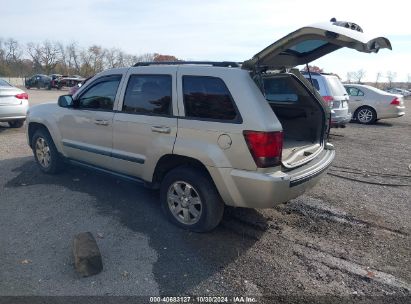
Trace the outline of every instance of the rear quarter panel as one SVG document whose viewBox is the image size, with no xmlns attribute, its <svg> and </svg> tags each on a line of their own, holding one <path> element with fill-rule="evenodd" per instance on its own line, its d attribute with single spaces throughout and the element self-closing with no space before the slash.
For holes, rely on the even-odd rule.
<svg viewBox="0 0 411 304">
<path fill-rule="evenodd" d="M 205 68 L 188 67 L 184 66 L 179 68 L 177 75 L 178 109 L 179 109 L 178 124 L 178 131 L 173 153 L 195 158 L 202 162 L 205 166 L 224 168 L 235 168 L 247 170 L 256 170 L 257 168 L 246 143 L 243 134 L 243 130 L 270 131 L 278 131 L 282 130 L 281 125 L 266 101 L 261 92 L 255 84 L 247 72 L 239 69 L 235 69 L 219 68 L 215 67 Z M 242 118 L 240 122 L 220 122 L 187 118 L 185 116 L 183 96 L 182 79 L 183 75 L 202 76 L 210 76 L 219 78 L 223 80 L 231 94 Z M 226 140 L 231 141 L 231 146 L 224 148 L 219 145 L 219 137 L 221 141 Z"/>
</svg>

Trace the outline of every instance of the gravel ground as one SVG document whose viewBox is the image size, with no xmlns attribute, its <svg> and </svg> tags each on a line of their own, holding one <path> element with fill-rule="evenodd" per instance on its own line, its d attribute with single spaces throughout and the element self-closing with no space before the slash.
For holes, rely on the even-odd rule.
<svg viewBox="0 0 411 304">
<path fill-rule="evenodd" d="M 14 130 L 0 123 L 0 295 L 161 295 L 292 296 L 298 299 L 317 299 L 321 296 L 358 297 L 363 296 L 384 299 L 388 296 L 407 301 L 411 295 L 411 186 L 411 177 L 411 115 L 402 118 L 383 120 L 372 126 L 350 124 L 344 129 L 332 129 L 331 142 L 336 146 L 337 156 L 332 168 L 317 186 L 301 197 L 269 210 L 235 209 L 227 208 L 222 224 L 210 234 L 199 234 L 183 231 L 167 222 L 160 212 L 157 192 L 110 177 L 71 167 L 60 175 L 50 176 L 40 173 L 26 144 L 24 129 Z M 74 234 L 88 230 L 102 237 L 96 239 L 103 255 L 104 271 L 96 276 L 82 279 L 74 272 L 71 245 Z M 63 92 L 29 90 L 31 104 L 54 99 Z M 411 109 L 411 100 L 406 100 L 407 107 Z M 262 302 L 271 300 L 258 298 Z"/>
</svg>

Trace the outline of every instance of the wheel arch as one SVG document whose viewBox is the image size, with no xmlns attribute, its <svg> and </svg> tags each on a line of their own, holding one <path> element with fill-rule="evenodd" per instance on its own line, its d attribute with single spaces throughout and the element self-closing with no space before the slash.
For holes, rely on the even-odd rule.
<svg viewBox="0 0 411 304">
<path fill-rule="evenodd" d="M 51 137 L 53 140 L 53 137 L 47 127 L 47 126 L 42 123 L 36 122 L 30 122 L 28 126 L 28 141 L 29 145 L 32 149 L 33 145 L 33 144 L 32 140 L 35 133 L 37 131 L 40 129 L 42 129 L 46 131 Z"/>
<path fill-rule="evenodd" d="M 174 154 L 166 154 L 161 157 L 157 163 L 153 173 L 152 182 L 152 188 L 159 188 L 161 182 L 167 173 L 173 169 L 179 167 L 186 166 L 196 168 L 202 171 L 208 175 L 213 183 L 214 183 L 209 172 L 208 171 L 206 166 L 200 161 L 196 159 L 191 157 Z"/>
<path fill-rule="evenodd" d="M 360 111 L 361 109 L 368 108 L 374 111 L 375 115 L 376 115 L 376 119 L 378 119 L 378 113 L 376 109 L 374 107 L 367 104 L 366 105 L 362 105 L 356 108 L 356 110 L 354 112 L 353 116 L 354 116 L 356 120 L 358 118 L 356 118 L 358 111 Z"/>
</svg>

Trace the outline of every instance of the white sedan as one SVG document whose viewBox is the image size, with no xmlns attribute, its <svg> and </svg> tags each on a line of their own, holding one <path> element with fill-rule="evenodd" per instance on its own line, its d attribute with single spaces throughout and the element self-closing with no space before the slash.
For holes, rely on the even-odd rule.
<svg viewBox="0 0 411 304">
<path fill-rule="evenodd" d="M 362 124 L 371 124 L 380 119 L 402 117 L 405 113 L 405 108 L 403 96 L 401 95 L 389 93 L 368 85 L 350 84 L 343 85 L 344 86 L 350 98 L 349 103 L 349 108 L 353 115 L 353 119 Z"/>
<path fill-rule="evenodd" d="M 14 87 L 4 80 L 0 79 L 0 122 L 7 122 L 13 128 L 17 128 L 22 127 L 26 118 L 27 112 L 29 106 L 28 99 L 28 94 L 22 90 L 18 88 Z"/>
</svg>

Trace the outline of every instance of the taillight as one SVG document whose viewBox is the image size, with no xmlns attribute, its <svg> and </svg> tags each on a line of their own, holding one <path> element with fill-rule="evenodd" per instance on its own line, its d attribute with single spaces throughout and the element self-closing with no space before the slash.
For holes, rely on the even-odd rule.
<svg viewBox="0 0 411 304">
<path fill-rule="evenodd" d="M 334 99 L 332 96 L 323 96 L 324 101 L 328 104 L 331 109 L 333 107 L 333 103 Z"/>
<path fill-rule="evenodd" d="M 273 132 L 249 131 L 244 131 L 243 133 L 249 149 L 253 157 L 257 167 L 263 168 L 275 166 L 280 164 L 281 160 L 282 151 L 283 143 L 283 131 Z"/>
<path fill-rule="evenodd" d="M 399 106 L 400 104 L 401 103 L 399 98 L 397 97 L 395 97 L 391 102 L 390 104 L 393 105 Z"/>
<path fill-rule="evenodd" d="M 28 100 L 28 94 L 26 93 L 21 93 L 14 96 L 18 99 L 24 99 Z"/>
</svg>

